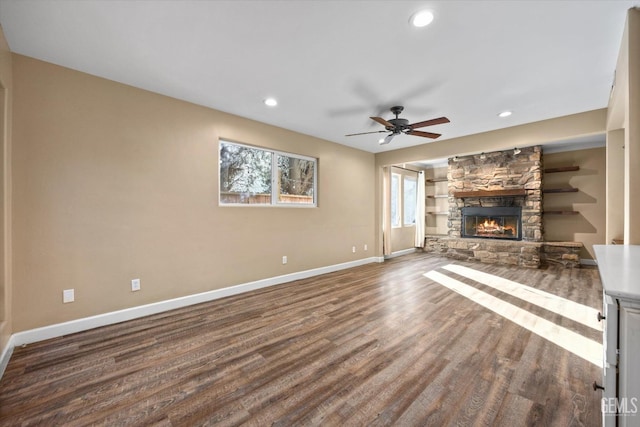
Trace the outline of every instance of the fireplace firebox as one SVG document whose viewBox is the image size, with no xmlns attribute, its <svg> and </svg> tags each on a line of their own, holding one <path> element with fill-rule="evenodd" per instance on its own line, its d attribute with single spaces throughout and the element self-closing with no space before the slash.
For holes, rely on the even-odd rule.
<svg viewBox="0 0 640 427">
<path fill-rule="evenodd" d="M 462 218 L 461 237 L 472 238 L 485 238 L 509 240 L 522 240 L 521 225 L 521 207 L 464 207 L 462 210 Z"/>
</svg>

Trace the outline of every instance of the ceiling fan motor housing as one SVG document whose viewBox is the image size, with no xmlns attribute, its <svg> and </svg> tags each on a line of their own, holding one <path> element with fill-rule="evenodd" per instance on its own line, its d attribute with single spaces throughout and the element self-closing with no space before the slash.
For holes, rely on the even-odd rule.
<svg viewBox="0 0 640 427">
<path fill-rule="evenodd" d="M 387 126 L 386 129 L 390 131 L 394 131 L 397 133 L 401 131 L 409 130 L 410 129 L 409 122 L 407 119 L 397 118 L 388 120 L 393 126 Z"/>
</svg>

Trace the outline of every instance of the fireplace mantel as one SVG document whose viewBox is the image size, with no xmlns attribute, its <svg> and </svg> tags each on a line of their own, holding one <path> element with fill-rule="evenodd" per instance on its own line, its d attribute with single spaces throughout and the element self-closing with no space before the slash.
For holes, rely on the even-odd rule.
<svg viewBox="0 0 640 427">
<path fill-rule="evenodd" d="M 475 198 L 498 197 L 503 197 L 526 196 L 528 192 L 524 189 L 504 189 L 502 190 L 486 190 L 464 191 L 454 191 L 453 196 L 457 198 Z"/>
</svg>

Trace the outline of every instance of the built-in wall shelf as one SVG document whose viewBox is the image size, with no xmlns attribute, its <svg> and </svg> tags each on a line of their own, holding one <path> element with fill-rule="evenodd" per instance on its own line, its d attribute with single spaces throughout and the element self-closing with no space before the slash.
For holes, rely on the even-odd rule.
<svg viewBox="0 0 640 427">
<path fill-rule="evenodd" d="M 580 190 L 577 188 L 550 188 L 548 189 L 543 189 L 543 193 L 547 194 L 554 193 L 564 193 L 577 192 Z"/>
<path fill-rule="evenodd" d="M 579 192 L 579 188 L 569 187 L 560 188 L 547 188 L 542 190 L 542 193 L 546 194 L 550 194 L 571 193 Z M 545 174 L 577 171 L 580 170 L 580 166 L 566 166 L 562 167 L 549 168 L 543 170 Z M 575 215 L 579 214 L 579 211 L 569 210 L 544 210 L 543 208 L 543 213 L 545 216 L 549 216 L 553 215 L 558 216 Z"/>
<path fill-rule="evenodd" d="M 577 171 L 581 168 L 578 166 L 568 166 L 564 167 L 550 168 L 544 169 L 544 173 L 557 173 L 562 172 Z"/>
<path fill-rule="evenodd" d="M 429 234 L 440 234 L 444 235 L 448 234 L 449 229 L 447 220 L 449 215 L 449 200 L 448 177 L 448 166 L 432 168 L 431 175 L 425 178 L 426 191 L 425 204 L 425 231 Z"/>
<path fill-rule="evenodd" d="M 548 215 L 576 215 L 580 213 L 578 211 L 568 210 L 547 211 L 546 211 L 547 210 L 543 211 L 543 214 Z"/>
</svg>

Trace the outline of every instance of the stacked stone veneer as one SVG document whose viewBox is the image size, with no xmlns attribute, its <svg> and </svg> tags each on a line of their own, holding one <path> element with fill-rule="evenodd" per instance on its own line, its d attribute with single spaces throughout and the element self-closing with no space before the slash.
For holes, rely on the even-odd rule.
<svg viewBox="0 0 640 427">
<path fill-rule="evenodd" d="M 526 147 L 517 155 L 511 150 L 497 152 L 485 153 L 483 158 L 479 155 L 463 157 L 457 160 L 449 159 L 448 167 L 449 223 L 448 237 L 460 237 L 462 219 L 461 208 L 482 206 L 486 207 L 507 206 L 518 206 L 522 208 L 522 241 L 539 242 L 543 241 L 542 216 L 542 152 L 540 146 Z M 513 197 L 465 198 L 457 198 L 453 195 L 456 191 L 499 190 L 505 189 L 526 189 L 526 195 Z"/>
<path fill-rule="evenodd" d="M 474 261 L 493 264 L 511 265 L 529 268 L 537 268 L 549 266 L 555 266 L 567 268 L 580 267 L 579 252 L 583 245 L 578 242 L 541 242 L 509 241 L 493 239 L 458 238 L 438 236 L 427 236 L 424 251 L 443 255 L 455 259 L 465 261 Z"/>
</svg>

